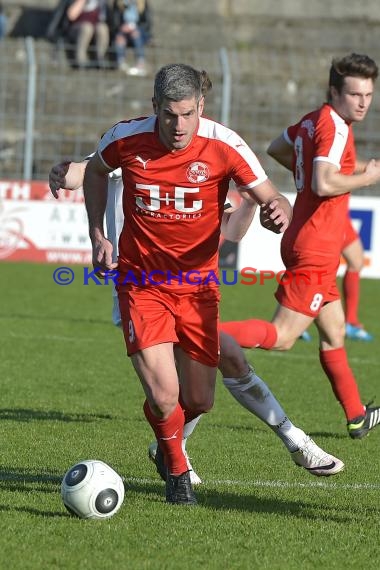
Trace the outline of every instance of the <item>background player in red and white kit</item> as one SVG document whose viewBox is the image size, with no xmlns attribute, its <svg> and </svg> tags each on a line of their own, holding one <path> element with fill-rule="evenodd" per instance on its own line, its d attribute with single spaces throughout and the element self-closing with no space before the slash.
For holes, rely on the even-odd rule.
<svg viewBox="0 0 380 570">
<path fill-rule="evenodd" d="M 122 168 L 124 225 L 119 239 L 118 278 L 118 295 L 127 350 L 145 392 L 144 412 L 155 434 L 167 466 L 166 500 L 171 503 L 192 504 L 196 503 L 182 446 L 184 422 L 212 408 L 219 355 L 218 328 L 218 311 L 219 293 L 216 282 L 208 276 L 217 272 L 220 228 L 224 204 L 230 181 L 234 180 L 241 192 L 253 197 L 261 206 L 261 219 L 264 226 L 279 231 L 287 227 L 291 212 L 290 204 L 271 184 L 253 152 L 235 132 L 201 116 L 204 102 L 199 73 L 188 65 L 172 64 L 160 69 L 155 78 L 153 103 L 155 112 L 152 116 L 115 124 L 101 139 L 98 150 L 87 165 L 83 184 L 95 268 L 104 271 L 114 268 L 112 246 L 104 234 L 103 221 L 107 198 L 108 173 L 118 168 Z M 176 363 L 181 374 L 181 401 L 179 401 L 179 385 Z M 147 284 L 146 275 L 153 278 Z M 174 345 L 178 348 L 174 357 Z"/>
<path fill-rule="evenodd" d="M 336 274 L 344 240 L 350 192 L 360 188 L 373 185 L 380 180 L 380 162 L 373 159 L 368 162 L 357 160 L 352 125 L 364 119 L 371 103 L 378 70 L 376 63 L 366 55 L 352 54 L 340 59 L 333 60 L 330 70 L 328 100 L 322 107 L 306 115 L 297 123 L 287 128 L 268 148 L 268 153 L 281 164 L 293 172 L 297 192 L 292 221 L 282 240 L 281 253 L 287 272 L 275 295 L 279 303 L 272 322 L 253 320 L 236 323 L 221 323 L 220 328 L 235 338 L 241 346 L 283 350 L 289 349 L 314 319 L 318 329 L 320 340 L 320 362 L 345 413 L 349 435 L 353 438 L 361 438 L 380 422 L 380 407 L 363 406 L 355 378 L 349 366 L 344 346 L 345 326 L 344 314 L 336 282 Z"/>
</svg>

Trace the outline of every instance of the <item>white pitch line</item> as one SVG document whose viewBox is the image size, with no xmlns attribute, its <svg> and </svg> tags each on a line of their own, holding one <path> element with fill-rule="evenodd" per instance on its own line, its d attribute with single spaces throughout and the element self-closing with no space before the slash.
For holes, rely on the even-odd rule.
<svg viewBox="0 0 380 570">
<path fill-rule="evenodd" d="M 251 481 L 227 480 L 203 480 L 203 485 L 221 485 L 229 487 L 241 487 L 245 488 L 252 487 L 283 488 L 320 488 L 330 490 L 342 490 L 346 489 L 351 490 L 359 490 L 376 491 L 380 490 L 380 483 L 327 483 L 323 481 L 311 481 L 304 483 L 300 482 L 274 481 L 263 481 L 259 480 Z M 158 482 L 158 479 L 146 479 L 130 477 L 122 479 L 127 483 L 150 484 Z"/>
</svg>

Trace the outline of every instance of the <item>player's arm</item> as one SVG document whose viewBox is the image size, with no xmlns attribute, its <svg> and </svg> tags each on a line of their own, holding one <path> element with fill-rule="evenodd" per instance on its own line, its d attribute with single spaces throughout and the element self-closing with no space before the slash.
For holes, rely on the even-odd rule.
<svg viewBox="0 0 380 570">
<path fill-rule="evenodd" d="M 281 233 L 285 231 L 289 225 L 292 215 L 292 208 L 286 197 L 281 194 L 269 179 L 257 158 L 251 149 L 241 139 L 237 139 L 235 145 L 236 148 L 241 149 L 238 154 L 233 154 L 234 157 L 238 156 L 238 159 L 234 166 L 235 173 L 232 177 L 237 185 L 240 192 L 244 191 L 260 205 L 260 222 L 263 227 L 275 233 Z M 249 170 L 253 173 L 252 182 L 246 182 L 248 176 L 250 176 Z"/>
<path fill-rule="evenodd" d="M 82 188 L 84 175 L 88 160 L 80 162 L 76 162 L 64 161 L 53 166 L 49 173 L 49 186 L 53 195 L 57 200 L 58 196 L 58 192 L 60 189 L 73 190 L 78 190 Z"/>
<path fill-rule="evenodd" d="M 367 166 L 368 162 L 368 161 L 363 160 L 359 159 L 356 159 L 354 174 L 359 174 L 364 172 Z"/>
<path fill-rule="evenodd" d="M 293 157 L 293 146 L 290 142 L 285 139 L 284 133 L 271 142 L 267 150 L 267 154 L 287 169 L 292 171 Z"/>
<path fill-rule="evenodd" d="M 112 245 L 110 241 L 106 239 L 104 232 L 104 215 L 106 206 L 108 190 L 108 176 L 112 169 L 107 168 L 97 152 L 89 161 L 85 170 L 83 185 L 84 195 L 89 224 L 89 233 L 92 244 L 93 252 L 93 264 L 95 269 L 99 268 L 101 274 L 105 271 L 116 268 L 117 264 L 112 262 Z"/>
<path fill-rule="evenodd" d="M 242 200 L 238 208 L 235 208 L 231 206 L 227 209 L 225 209 L 222 220 L 221 228 L 221 232 L 225 239 L 234 242 L 240 241 L 246 233 L 253 219 L 257 207 L 257 203 L 246 191 L 241 191 Z"/>
<path fill-rule="evenodd" d="M 371 186 L 380 181 L 380 161 L 372 159 L 365 164 L 359 164 L 359 171 L 351 175 L 347 175 L 340 173 L 338 166 L 324 160 L 315 159 L 313 164 L 312 185 L 312 189 L 314 193 L 321 197 L 329 197 L 341 195 L 361 188 Z"/>
<path fill-rule="evenodd" d="M 289 226 L 292 216 L 292 207 L 288 199 L 284 195 L 280 194 L 272 182 L 267 177 L 267 179 L 249 190 L 246 190 L 252 198 L 253 197 L 260 206 L 260 222 L 263 227 L 275 233 L 283 233 Z"/>
</svg>

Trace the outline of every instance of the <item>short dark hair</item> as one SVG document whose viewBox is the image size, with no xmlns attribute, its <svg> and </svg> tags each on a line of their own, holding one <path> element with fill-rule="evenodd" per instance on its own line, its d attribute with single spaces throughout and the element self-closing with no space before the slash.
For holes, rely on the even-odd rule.
<svg viewBox="0 0 380 570">
<path fill-rule="evenodd" d="M 333 58 L 329 74 L 329 81 L 328 100 L 331 100 L 331 87 L 335 87 L 339 94 L 341 93 L 345 78 L 348 77 L 360 77 L 360 78 L 376 80 L 378 76 L 378 67 L 374 60 L 366 55 L 352 53 L 341 58 Z"/>
<path fill-rule="evenodd" d="M 165 98 L 174 101 L 180 101 L 188 98 L 195 97 L 197 103 L 202 96 L 202 89 L 204 89 L 204 80 L 199 71 L 186 64 L 170 64 L 161 68 L 156 75 L 154 86 L 154 96 L 159 107 Z"/>
</svg>

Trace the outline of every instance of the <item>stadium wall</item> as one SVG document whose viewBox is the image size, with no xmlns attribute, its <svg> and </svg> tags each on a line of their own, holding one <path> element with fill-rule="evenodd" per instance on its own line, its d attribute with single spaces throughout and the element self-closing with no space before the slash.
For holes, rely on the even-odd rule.
<svg viewBox="0 0 380 570">
<path fill-rule="evenodd" d="M 325 0 L 304 3 L 297 0 L 270 0 L 264 3 L 253 0 L 218 0 L 182 2 L 175 0 L 151 0 L 154 16 L 153 43 L 147 47 L 147 58 L 151 72 L 147 78 L 130 78 L 117 73 L 78 72 L 70 68 L 62 50 L 43 39 L 36 41 L 36 96 L 32 179 L 44 179 L 51 165 L 63 156 L 79 159 L 91 152 L 104 129 L 120 118 L 149 113 L 153 71 L 169 61 L 184 61 L 209 72 L 215 86 L 207 99 L 207 114 L 221 121 L 222 93 L 222 75 L 219 50 L 226 47 L 230 67 L 231 85 L 230 125 L 252 146 L 282 191 L 291 190 L 291 185 L 282 169 L 267 157 L 265 151 L 269 143 L 288 124 L 324 100 L 328 69 L 332 57 L 355 50 L 368 53 L 379 61 L 380 13 L 374 0 L 365 0 L 359 5 L 353 0 L 330 3 Z M 4 178 L 18 179 L 23 176 L 24 145 L 29 69 L 23 38 L 5 40 L 1 44 L 0 73 L 3 80 L 0 94 L 0 171 Z M 356 130 L 358 153 L 364 159 L 377 155 L 380 139 L 380 96 L 375 96 L 369 116 Z M 7 0 L 5 11 L 19 17 L 24 8 L 42 10 L 36 0 Z M 45 0 L 43 10 L 53 10 L 59 0 Z"/>
</svg>

